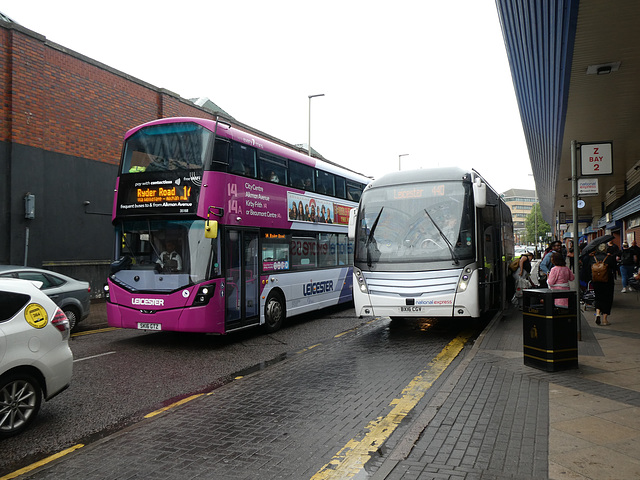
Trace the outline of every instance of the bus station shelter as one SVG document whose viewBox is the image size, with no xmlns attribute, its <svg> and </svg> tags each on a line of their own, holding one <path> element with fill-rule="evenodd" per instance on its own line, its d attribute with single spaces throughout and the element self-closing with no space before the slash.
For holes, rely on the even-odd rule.
<svg viewBox="0 0 640 480">
<path fill-rule="evenodd" d="M 605 233 L 614 235 L 616 243 L 640 239 L 640 137 L 637 133 L 640 121 L 640 29 L 640 4 L 632 0 L 621 0 L 613 3 L 596 0 L 562 0 L 551 2 L 532 0 L 495 0 L 498 11 L 542 214 L 547 222 L 554 227 L 554 236 L 562 239 L 565 232 L 572 232 L 573 205 L 578 206 L 578 235 L 590 239 Z M 578 168 L 576 175 L 579 183 L 575 199 L 572 190 L 572 144 Z"/>
</svg>

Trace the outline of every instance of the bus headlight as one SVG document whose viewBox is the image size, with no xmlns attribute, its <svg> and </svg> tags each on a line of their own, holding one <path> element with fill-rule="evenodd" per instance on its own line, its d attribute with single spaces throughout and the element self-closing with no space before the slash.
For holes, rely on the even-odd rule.
<svg viewBox="0 0 640 480">
<path fill-rule="evenodd" d="M 215 289 L 215 284 L 210 284 L 208 285 L 200 286 L 193 302 L 193 306 L 203 306 L 208 304 L 214 293 Z"/>
<path fill-rule="evenodd" d="M 470 279 L 470 275 L 466 274 L 463 274 L 458 284 L 458 292 L 462 292 L 466 291 Z"/>
<path fill-rule="evenodd" d="M 358 269 L 354 267 L 354 274 L 359 288 L 362 293 L 368 293 L 368 289 L 364 278 L 361 271 Z"/>
<path fill-rule="evenodd" d="M 103 286 L 103 290 L 104 298 L 107 300 L 109 300 L 110 297 L 109 292 L 109 286 L 108 284 L 104 284 Z"/>
</svg>

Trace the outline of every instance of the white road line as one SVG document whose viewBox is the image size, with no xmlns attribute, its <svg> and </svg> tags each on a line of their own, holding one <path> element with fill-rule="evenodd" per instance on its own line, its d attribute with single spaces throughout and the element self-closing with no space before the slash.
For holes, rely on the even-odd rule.
<svg viewBox="0 0 640 480">
<path fill-rule="evenodd" d="M 116 353 L 115 351 L 110 351 L 112 352 L 108 352 L 92 356 L 84 358 L 74 360 L 74 363 L 82 361 L 96 358 Z"/>
</svg>

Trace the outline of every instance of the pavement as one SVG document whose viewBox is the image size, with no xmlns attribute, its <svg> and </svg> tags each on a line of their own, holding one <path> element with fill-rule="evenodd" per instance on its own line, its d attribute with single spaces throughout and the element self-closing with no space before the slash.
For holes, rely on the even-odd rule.
<svg viewBox="0 0 640 480">
<path fill-rule="evenodd" d="M 623 293 L 618 279 L 609 327 L 595 325 L 593 308 L 580 312 L 577 368 L 550 372 L 523 364 L 523 314 L 516 307 L 494 318 L 471 347 L 463 351 L 442 380 L 437 382 L 383 445 L 376 445 L 364 469 L 350 477 L 324 476 L 317 478 L 351 478 L 381 480 L 440 479 L 640 479 L 640 292 Z M 316 394 L 300 399 L 300 390 L 317 387 L 307 385 L 306 375 L 311 367 L 329 383 L 342 379 L 319 362 L 329 357 L 336 372 L 344 371 L 345 364 L 330 352 L 339 348 L 342 339 L 289 360 L 285 367 L 268 368 L 203 398 L 138 424 L 22 475 L 31 478 L 311 478 L 316 469 L 303 468 L 305 456 L 329 457 L 336 452 L 335 444 L 344 445 L 358 426 L 353 420 L 365 407 L 376 413 L 385 405 L 376 398 L 378 387 L 367 382 L 358 382 L 350 375 L 332 391 L 323 386 L 321 399 Z M 227 420 L 238 416 L 233 410 L 245 400 L 254 403 L 245 390 L 250 385 L 269 396 L 260 413 L 243 419 L 242 430 L 244 439 L 267 438 L 245 452 L 219 433 L 240 428 Z M 344 343 L 355 361 L 360 360 L 372 371 L 380 371 L 393 357 L 395 374 L 379 380 L 384 384 L 406 385 L 407 379 L 399 377 L 407 367 L 397 355 L 381 360 L 382 353 L 366 348 L 366 360 L 353 344 Z M 306 436 L 292 438 L 290 426 L 282 436 L 280 418 L 290 419 L 303 430 L 309 428 Z M 421 344 L 413 343 L 406 362 L 414 361 Z M 318 416 L 309 427 L 305 420 L 311 411 Z M 227 401 L 216 403 L 215 398 L 227 395 Z M 358 383 L 359 393 L 346 390 Z M 223 413 L 220 425 L 211 423 Z M 295 392 L 292 401 L 287 400 L 288 391 Z M 228 452 L 224 457 L 214 455 L 221 450 Z M 278 385 L 274 396 L 266 392 Z M 432 358 L 433 352 L 425 352 L 424 358 Z M 343 414 L 343 419 L 336 423 L 336 416 Z M 347 431 L 335 433 L 336 426 Z M 324 433 L 330 441 L 319 440 Z M 220 405 L 230 405 L 220 413 Z"/>
<path fill-rule="evenodd" d="M 514 307 L 488 326 L 464 360 L 448 380 L 449 386 L 440 389 L 442 398 L 425 407 L 425 413 L 430 417 L 409 455 L 393 451 L 373 479 L 488 478 L 559 479 L 640 479 L 640 292 L 620 293 L 621 285 L 618 278 L 609 326 L 596 326 L 594 309 L 580 310 L 580 340 L 578 344 L 578 369 L 549 372 L 523 365 L 523 313 Z"/>
</svg>

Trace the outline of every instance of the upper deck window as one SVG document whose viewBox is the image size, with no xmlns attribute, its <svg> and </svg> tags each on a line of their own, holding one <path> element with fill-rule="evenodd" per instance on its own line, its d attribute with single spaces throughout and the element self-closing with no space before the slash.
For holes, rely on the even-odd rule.
<svg viewBox="0 0 640 480">
<path fill-rule="evenodd" d="M 202 170 L 208 154 L 213 133 L 203 127 L 194 123 L 175 123 L 156 125 L 142 128 L 126 140 L 123 157 L 121 173 L 160 172 L 179 170 Z"/>
</svg>

